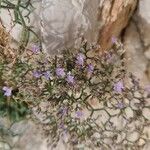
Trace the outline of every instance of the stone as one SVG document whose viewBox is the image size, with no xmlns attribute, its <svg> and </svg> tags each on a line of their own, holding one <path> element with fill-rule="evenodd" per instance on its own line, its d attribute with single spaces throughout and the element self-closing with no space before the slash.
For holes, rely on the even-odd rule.
<svg viewBox="0 0 150 150">
<path fill-rule="evenodd" d="M 142 79 L 142 84 L 145 85 L 150 83 L 150 69 L 148 60 L 150 59 L 150 36 L 150 1 L 148 0 L 141 0 L 143 1 L 139 1 L 139 6 L 138 4 L 137 10 L 134 16 L 133 17 L 131 22 L 125 32 L 124 38 L 124 42 L 127 56 L 129 56 L 128 59 L 132 59 L 130 60 L 129 61 L 129 65 L 128 67 L 130 72 L 134 73 L 141 81 Z"/>
<path fill-rule="evenodd" d="M 149 140 L 150 136 L 150 130 L 148 125 L 146 126 L 145 126 L 143 131 L 144 135 L 143 133 L 143 138 L 147 138 L 146 139 L 148 138 Z"/>
<path fill-rule="evenodd" d="M 126 120 L 122 117 L 124 116 L 114 116 L 116 117 L 111 117 L 110 120 L 110 122 L 114 125 L 112 126 L 118 130 L 123 130 L 126 124 Z"/>
<path fill-rule="evenodd" d="M 43 41 L 42 42 L 44 49 L 50 54 L 57 54 L 61 52 L 65 48 L 77 47 L 80 45 L 83 35 L 87 39 L 89 43 L 94 42 L 98 42 L 101 46 L 102 50 L 106 50 L 112 46 L 111 38 L 113 36 L 117 37 L 126 26 L 130 18 L 133 13 L 137 3 L 137 0 L 116 0 L 112 1 L 106 0 L 62 0 L 64 1 L 58 0 L 33 0 L 32 4 L 36 9 L 32 13 L 30 17 L 30 21 L 28 24 L 28 20 L 25 20 L 29 26 L 33 26 L 36 28 L 34 29 L 38 34 L 38 35 L 42 37 Z M 2 23 L 10 33 L 15 41 L 18 42 L 20 39 L 20 34 L 22 31 L 22 27 L 18 24 L 14 26 L 12 22 L 13 10 L 10 11 L 6 10 L 1 10 L 1 16 Z M 13 3 L 17 3 L 17 0 L 14 0 Z M 27 11 L 22 11 L 24 15 Z"/>
<path fill-rule="evenodd" d="M 138 139 L 139 135 L 139 133 L 137 132 L 131 132 L 127 135 L 127 139 L 132 142 L 134 142 Z"/>
<path fill-rule="evenodd" d="M 141 146 L 145 144 L 145 140 L 141 138 L 140 140 L 139 138 L 138 145 L 140 145 Z"/>
<path fill-rule="evenodd" d="M 10 127 L 11 123 L 9 119 L 5 117 L 0 117 L 0 129 L 8 129 Z"/>
<path fill-rule="evenodd" d="M 4 142 L 0 142 L 0 150 L 11 150 L 9 144 L 8 144 Z"/>
<path fill-rule="evenodd" d="M 142 39 L 144 43 L 144 45 L 145 47 L 150 46 L 150 33 L 149 35 L 150 31 L 150 10 L 149 12 L 150 8 L 150 1 L 148 0 L 143 0 L 139 2 L 139 8 L 138 6 L 137 16 L 138 16 L 137 20 L 139 27 L 139 29 L 141 33 Z"/>
<path fill-rule="evenodd" d="M 99 18 L 103 25 L 102 26 L 100 30 L 99 37 L 99 43 L 101 46 L 103 50 L 108 50 L 112 45 L 112 40 L 111 42 L 112 37 L 118 37 L 123 29 L 125 28 L 128 23 L 128 22 L 136 7 L 137 1 L 138 0 L 125 0 L 127 1 L 121 0 L 117 0 L 113 1 L 113 6 L 111 2 L 111 1 L 104 0 L 100 2 L 100 10 L 101 10 Z M 104 6 L 106 7 L 103 7 Z"/>
<path fill-rule="evenodd" d="M 145 73 L 147 69 L 148 60 L 145 57 L 143 53 L 143 49 L 139 34 L 136 26 L 134 22 L 131 22 L 129 26 L 126 30 L 124 37 L 124 47 L 126 51 L 125 56 L 127 60 L 126 64 L 128 71 L 128 72 L 132 72 L 138 79 L 140 79 L 142 85 L 149 83 L 149 80 L 146 74 Z"/>
<path fill-rule="evenodd" d="M 102 110 L 100 111 L 95 111 L 93 115 L 93 118 L 98 118 L 96 121 L 97 124 L 102 125 L 102 122 L 104 124 L 108 121 L 109 117 L 109 115 L 105 112 L 107 111 Z"/>
<path fill-rule="evenodd" d="M 42 134 L 42 130 L 40 129 L 43 129 L 31 121 L 29 121 L 28 123 L 29 127 L 28 125 L 28 131 L 27 129 L 24 133 L 20 138 L 19 141 L 15 144 L 14 149 L 19 150 L 32 150 L 30 149 L 35 150 L 48 150 L 47 147 L 46 139 L 44 138 L 43 138 Z"/>
<path fill-rule="evenodd" d="M 147 119 L 150 120 L 150 109 L 148 108 L 144 108 L 142 111 L 143 116 Z"/>
<path fill-rule="evenodd" d="M 21 135 L 22 134 L 28 129 L 29 125 L 27 120 L 24 120 L 13 124 L 10 129 L 12 133 L 12 134 L 16 136 L 17 135 Z"/>
<path fill-rule="evenodd" d="M 129 107 L 128 106 L 125 110 L 125 115 L 126 113 L 125 117 L 128 119 L 133 118 L 134 114 L 132 109 Z"/>
<path fill-rule="evenodd" d="M 149 48 L 145 50 L 144 54 L 146 58 L 150 60 L 150 46 Z"/>
</svg>

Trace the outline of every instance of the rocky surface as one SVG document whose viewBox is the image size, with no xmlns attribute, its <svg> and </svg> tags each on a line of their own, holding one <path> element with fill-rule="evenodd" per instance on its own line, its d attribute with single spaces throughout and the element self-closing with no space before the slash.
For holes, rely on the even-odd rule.
<svg viewBox="0 0 150 150">
<path fill-rule="evenodd" d="M 0 150 L 37 150 L 47 150 L 47 148 L 46 137 L 45 140 L 43 139 L 42 128 L 37 124 L 31 120 L 25 120 L 18 122 L 10 124 L 7 118 L 0 118 Z"/>
<path fill-rule="evenodd" d="M 49 54 L 53 54 L 60 53 L 60 49 L 61 50 L 67 47 L 77 47 L 81 40 L 83 36 L 90 42 L 98 42 L 101 46 L 102 50 L 106 50 L 111 47 L 112 43 L 111 40 L 112 36 L 117 37 L 126 26 L 129 20 L 135 9 L 138 0 L 91 0 L 62 0 L 64 1 L 58 0 L 32 0 L 33 6 L 37 9 L 35 9 L 30 17 L 30 23 L 26 17 L 27 24 L 35 27 L 37 32 L 42 36 L 43 40 L 43 47 L 47 50 Z M 14 18 L 13 11 L 11 10 L 3 9 L 1 12 L 1 19 L 3 24 L 6 28 L 11 34 L 15 41 L 20 40 L 20 34 L 22 30 L 22 26 L 18 24 L 13 25 L 12 21 Z M 12 1 L 15 5 L 17 2 L 17 0 Z M 27 14 L 25 10 L 23 10 L 23 14 Z"/>
<path fill-rule="evenodd" d="M 41 13 L 40 13 L 42 25 L 41 28 L 41 34 L 44 40 L 43 44 L 46 49 L 50 54 L 57 53 L 64 48 L 69 47 L 67 48 L 74 47 L 78 47 L 78 44 L 80 44 L 80 40 L 83 36 L 90 42 L 98 42 L 101 46 L 102 50 L 106 50 L 110 48 L 112 44 L 111 39 L 113 36 L 117 37 L 126 26 L 129 20 L 135 9 L 138 0 L 126 0 L 128 1 L 120 0 L 91 0 L 64 0 L 63 2 L 59 0 L 52 0 L 46 1 L 42 1 Z M 51 15 L 49 16 L 49 12 Z"/>
<path fill-rule="evenodd" d="M 134 73 L 142 81 L 144 85 L 146 85 L 150 83 L 150 10 L 150 1 L 148 0 L 141 0 L 143 1 L 139 1 L 139 5 L 135 14 L 132 18 L 131 22 L 127 28 L 125 32 L 124 39 L 123 38 L 125 48 L 126 50 L 126 55 L 129 61 L 128 62 L 127 66 L 129 70 L 130 71 Z"/>
</svg>

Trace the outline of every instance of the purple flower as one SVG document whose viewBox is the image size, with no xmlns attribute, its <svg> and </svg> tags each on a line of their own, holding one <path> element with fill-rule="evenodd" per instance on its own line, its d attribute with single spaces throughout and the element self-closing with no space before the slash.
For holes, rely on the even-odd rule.
<svg viewBox="0 0 150 150">
<path fill-rule="evenodd" d="M 111 40 L 114 45 L 117 41 L 117 38 L 113 36 L 111 39 Z"/>
<path fill-rule="evenodd" d="M 120 102 L 117 104 L 118 109 L 119 108 L 120 109 L 124 108 L 124 103 Z"/>
<path fill-rule="evenodd" d="M 56 67 L 56 75 L 61 78 L 63 78 L 65 75 L 64 68 L 62 68 L 58 67 L 57 69 Z"/>
<path fill-rule="evenodd" d="M 42 75 L 40 71 L 35 71 L 34 70 L 33 75 L 35 78 L 40 78 Z"/>
<path fill-rule="evenodd" d="M 83 112 L 80 110 L 76 111 L 75 115 L 76 113 L 76 118 L 81 118 L 83 116 Z"/>
<path fill-rule="evenodd" d="M 12 95 L 12 89 L 8 87 L 4 86 L 2 90 L 4 91 L 4 96 L 7 96 L 8 97 Z"/>
<path fill-rule="evenodd" d="M 47 81 L 48 80 L 51 78 L 51 74 L 50 71 L 47 71 L 43 73 L 43 74 Z"/>
<path fill-rule="evenodd" d="M 88 67 L 88 73 L 92 74 L 94 70 L 94 66 L 91 64 L 89 64 Z"/>
<path fill-rule="evenodd" d="M 76 64 L 81 65 L 79 66 L 83 66 L 85 57 L 81 52 L 80 55 L 79 53 L 76 59 L 78 60 L 76 60 Z"/>
<path fill-rule="evenodd" d="M 40 51 L 40 46 L 33 44 L 31 48 L 32 52 L 35 53 L 39 53 Z"/>
<path fill-rule="evenodd" d="M 114 91 L 118 93 L 121 93 L 123 91 L 124 87 L 123 83 L 124 82 L 120 81 L 114 84 Z"/>
<path fill-rule="evenodd" d="M 68 74 L 66 80 L 69 84 L 74 84 L 74 76 L 69 73 Z"/>
</svg>

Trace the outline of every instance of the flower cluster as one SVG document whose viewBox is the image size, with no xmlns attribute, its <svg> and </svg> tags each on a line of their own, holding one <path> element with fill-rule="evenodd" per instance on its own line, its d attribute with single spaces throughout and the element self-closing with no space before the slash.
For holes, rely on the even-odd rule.
<svg viewBox="0 0 150 150">
<path fill-rule="evenodd" d="M 6 102 L 6 106 L 8 106 L 10 102 L 14 104 L 15 111 L 17 111 L 23 107 L 23 110 L 32 110 L 33 114 L 40 113 L 43 118 L 39 119 L 43 125 L 46 135 L 50 135 L 52 137 L 54 145 L 60 139 L 74 146 L 75 146 L 81 143 L 91 142 L 93 146 L 105 149 L 109 144 L 107 137 L 105 132 L 109 130 L 112 135 L 112 146 L 115 146 L 115 137 L 121 132 L 125 132 L 117 128 L 115 123 L 112 122 L 111 117 L 116 119 L 121 118 L 125 124 L 125 130 L 129 129 L 130 123 L 133 119 L 137 121 L 142 118 L 143 125 L 147 123 L 147 119 L 142 113 L 143 109 L 147 109 L 147 105 L 145 99 L 149 96 L 150 92 L 149 87 L 146 87 L 144 91 L 140 86 L 139 82 L 132 74 L 128 75 L 125 70 L 124 61 L 121 57 L 122 53 L 116 39 L 113 39 L 113 43 L 116 44 L 116 49 L 95 56 L 90 54 L 97 48 L 93 45 L 93 51 L 87 42 L 83 42 L 82 47 L 78 50 L 74 50 L 74 52 L 67 50 L 60 56 L 51 57 L 40 51 L 39 47 L 35 45 L 32 47 L 32 55 L 28 55 L 28 51 L 31 53 L 31 49 L 27 50 L 27 54 L 23 53 L 22 55 L 16 55 L 17 57 L 13 63 L 13 67 L 8 64 L 1 64 L 0 66 L 6 65 L 0 69 L 0 80 L 3 82 L 0 82 L 0 97 L 3 103 L 0 103 L 0 109 Z M 128 118 L 126 109 L 130 109 L 136 115 Z M 130 88 L 125 83 L 127 77 L 131 81 L 132 85 Z M 27 114 L 21 110 L 22 111 L 16 112 L 20 115 Z M 131 101 L 135 99 L 135 103 Z M 128 140 L 124 139 L 125 143 Z M 5 109 L 2 111 L 9 111 Z M 133 147 L 135 145 L 130 143 Z M 139 119 L 137 116 L 140 114 Z M 22 102 L 24 103 L 22 104 L 18 106 Z"/>
</svg>

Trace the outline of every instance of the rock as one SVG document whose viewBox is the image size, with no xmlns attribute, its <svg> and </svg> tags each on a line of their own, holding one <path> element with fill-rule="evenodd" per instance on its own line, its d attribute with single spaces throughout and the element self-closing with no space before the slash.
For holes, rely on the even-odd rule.
<svg viewBox="0 0 150 150">
<path fill-rule="evenodd" d="M 135 19 L 137 20 L 139 27 L 139 29 L 141 33 L 142 39 L 144 43 L 145 48 L 146 46 L 150 46 L 150 10 L 149 12 L 150 8 L 150 1 L 148 0 L 141 0 L 143 1 L 139 1 L 139 6 L 137 12 L 137 17 L 139 17 Z"/>
<path fill-rule="evenodd" d="M 124 45 L 126 52 L 127 63 L 126 63 L 128 71 L 128 72 L 132 72 L 135 76 L 141 80 L 141 84 L 145 85 L 145 84 L 149 83 L 149 80 L 146 74 L 145 74 L 147 67 L 148 61 L 145 57 L 143 53 L 143 47 L 141 42 L 139 33 L 136 26 L 134 22 L 131 22 L 125 33 L 124 40 Z"/>
<path fill-rule="evenodd" d="M 135 9 L 137 2 L 137 0 L 126 0 L 128 1 L 120 0 L 114 0 L 112 5 L 111 1 L 104 0 L 100 2 L 100 17 L 99 15 L 100 20 L 102 23 L 103 24 L 100 30 L 99 38 L 99 42 L 103 50 L 105 50 L 109 49 L 112 45 L 111 39 L 113 36 L 116 37 L 120 35 L 121 31 L 125 28 L 128 23 L 129 20 Z"/>
<path fill-rule="evenodd" d="M 112 126 L 118 130 L 123 130 L 126 124 L 126 120 L 122 117 L 124 116 L 114 116 L 116 117 L 111 117 L 110 120 L 110 122 L 114 125 Z"/>
<path fill-rule="evenodd" d="M 20 41 L 22 32 L 23 30 L 23 26 L 19 24 L 13 22 L 14 18 L 13 15 L 14 17 L 14 11 L 11 9 L 7 10 L 9 9 L 1 9 L 1 20 L 0 25 L 2 24 L 5 28 L 7 32 L 9 32 L 12 38 L 14 43 L 12 43 L 16 45 L 15 46 L 19 44 L 18 42 Z M 34 31 L 38 33 L 39 34 L 40 25 L 39 14 L 40 10 L 41 2 L 40 0 L 35 0 L 37 1 L 32 1 L 32 4 L 34 8 L 36 8 L 33 12 L 32 10 L 32 14 L 30 14 L 30 23 L 28 19 L 24 17 L 25 21 L 27 26 L 34 26 Z M 24 10 L 22 12 L 24 16 L 25 14 L 26 16 L 27 12 L 28 11 Z M 14 0 L 10 2 L 14 3 L 12 4 L 17 4 L 17 0 Z"/>
<path fill-rule="evenodd" d="M 13 124 L 10 129 L 13 135 L 21 135 L 22 134 L 28 129 L 29 125 L 27 120 L 23 120 L 25 121 L 21 121 Z"/>
<path fill-rule="evenodd" d="M 131 132 L 127 135 L 127 139 L 132 142 L 134 142 L 138 139 L 139 135 L 139 133 L 137 132 Z"/>
<path fill-rule="evenodd" d="M 112 1 L 106 0 L 62 0 L 64 1 L 58 0 L 39 0 L 35 1 L 32 1 L 33 6 L 36 8 L 33 12 L 30 17 L 30 21 L 28 24 L 28 20 L 25 20 L 28 26 L 34 26 L 37 33 L 42 36 L 43 42 L 43 46 L 49 54 L 56 54 L 61 52 L 65 48 L 77 47 L 80 43 L 83 36 L 90 42 L 96 42 L 100 43 L 102 49 L 104 50 L 110 48 L 112 45 L 111 38 L 113 36 L 117 37 L 126 26 L 130 17 L 132 15 L 137 3 L 137 0 L 116 0 Z M 2 9 L 1 12 L 1 18 L 3 24 L 10 33 L 15 40 L 18 41 L 20 40 L 20 34 L 23 28 L 19 25 L 15 25 L 13 28 L 12 15 L 13 17 L 13 10 L 10 11 Z M 27 11 L 22 11 L 24 16 Z M 13 3 L 17 3 L 17 0 L 14 0 Z"/>
<path fill-rule="evenodd" d="M 129 107 L 128 106 L 125 110 L 126 118 L 129 119 L 134 117 L 134 115 L 133 110 Z"/>
<path fill-rule="evenodd" d="M 0 150 L 11 150 L 9 144 L 8 144 L 4 142 L 0 142 Z"/>
<path fill-rule="evenodd" d="M 142 80 L 144 85 L 150 83 L 150 67 L 148 68 L 145 66 L 149 66 L 148 61 L 150 58 L 150 17 L 150 1 L 148 0 L 141 0 L 143 1 L 139 1 L 139 4 L 136 12 L 132 19 L 134 23 L 130 23 L 130 24 L 127 29 L 124 36 L 125 37 L 124 39 L 125 49 L 127 49 L 127 54 L 130 58 L 132 60 L 129 60 L 129 67 L 128 65 L 129 71 L 130 71 L 134 73 Z M 147 79 L 147 75 L 148 73 L 148 77 Z M 144 52 L 144 56 L 143 54 Z"/>
<path fill-rule="evenodd" d="M 148 108 L 144 108 L 142 112 L 143 116 L 147 119 L 150 120 L 150 109 Z"/>
<path fill-rule="evenodd" d="M 146 49 L 144 53 L 146 58 L 150 60 L 150 47 L 147 49 Z"/>
<path fill-rule="evenodd" d="M 139 139 L 138 145 L 139 145 L 141 146 L 145 144 L 145 140 L 143 139 Z"/>
<path fill-rule="evenodd" d="M 100 125 L 104 124 L 108 121 L 109 117 L 109 115 L 105 112 L 107 111 L 102 110 L 100 111 L 95 111 L 93 115 L 93 118 L 96 118 L 94 119 L 98 118 L 96 121 L 96 123 Z"/>
<path fill-rule="evenodd" d="M 42 137 L 42 133 L 41 128 L 39 128 L 36 124 L 31 121 L 29 121 L 28 124 L 28 130 L 26 130 L 22 136 L 21 136 L 19 140 L 15 145 L 14 149 L 19 150 L 32 150 L 30 149 L 35 150 L 48 150 L 47 147 L 47 143 L 45 142 L 46 140 Z"/>
<path fill-rule="evenodd" d="M 49 1 L 43 1 L 43 5 L 44 9 L 41 13 L 43 18 L 42 21 L 44 25 L 42 34 L 44 39 L 44 44 L 50 53 L 55 52 L 56 54 L 56 49 L 63 49 L 65 45 L 65 47 L 70 47 L 75 45 L 79 43 L 78 39 L 83 36 L 90 42 L 96 42 L 100 43 L 102 49 L 104 50 L 110 48 L 112 44 L 111 41 L 112 36 L 118 36 L 122 30 L 127 24 L 130 17 L 134 10 L 138 0 L 123 1 L 123 0 L 118 1 L 116 0 L 112 3 L 111 1 L 97 0 L 90 1 L 88 0 L 80 1 L 82 0 L 64 0 L 63 2 L 59 0 L 51 0 Z M 48 12 L 51 12 L 51 16 L 47 15 Z M 50 4 L 53 3 L 53 5 Z"/>
<path fill-rule="evenodd" d="M 11 123 L 9 119 L 5 117 L 0 117 L 0 129 L 8 129 L 10 127 Z"/>
</svg>

